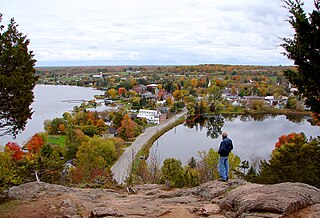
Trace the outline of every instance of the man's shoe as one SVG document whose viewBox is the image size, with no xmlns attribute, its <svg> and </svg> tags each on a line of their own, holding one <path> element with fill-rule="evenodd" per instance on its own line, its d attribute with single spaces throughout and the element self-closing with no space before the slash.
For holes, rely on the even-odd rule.
<svg viewBox="0 0 320 218">
<path fill-rule="evenodd" d="M 220 178 L 219 177 L 218 181 L 227 182 L 227 180 Z"/>
</svg>

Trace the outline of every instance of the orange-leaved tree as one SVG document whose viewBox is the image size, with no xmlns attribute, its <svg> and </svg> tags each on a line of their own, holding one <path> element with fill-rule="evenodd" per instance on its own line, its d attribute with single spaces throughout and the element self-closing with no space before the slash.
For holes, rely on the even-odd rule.
<svg viewBox="0 0 320 218">
<path fill-rule="evenodd" d="M 127 91 L 124 87 L 120 87 L 118 90 L 118 93 L 119 95 L 124 97 Z"/>
<path fill-rule="evenodd" d="M 123 116 L 123 120 L 121 121 L 121 125 L 118 129 L 118 131 L 123 139 L 133 138 L 135 135 L 135 131 L 137 124 L 133 121 L 131 119 L 129 115 L 127 114 Z"/>
<path fill-rule="evenodd" d="M 41 149 L 45 143 L 43 139 L 39 134 L 36 134 L 31 137 L 31 138 L 27 143 L 27 147 L 29 155 L 30 154 L 35 154 L 39 153 Z"/>
<path fill-rule="evenodd" d="M 99 113 L 90 111 L 86 113 L 88 113 L 88 117 L 87 115 L 88 119 L 87 124 L 89 124 L 96 125 L 97 123 L 97 121 L 99 118 L 98 114 Z"/>
<path fill-rule="evenodd" d="M 295 132 L 291 133 L 287 135 L 283 135 L 279 137 L 279 141 L 277 143 L 276 141 L 275 147 L 278 148 L 279 148 L 285 144 L 289 143 L 293 143 L 304 142 L 306 141 L 306 138 L 304 134 L 302 133 L 293 133 Z"/>
</svg>

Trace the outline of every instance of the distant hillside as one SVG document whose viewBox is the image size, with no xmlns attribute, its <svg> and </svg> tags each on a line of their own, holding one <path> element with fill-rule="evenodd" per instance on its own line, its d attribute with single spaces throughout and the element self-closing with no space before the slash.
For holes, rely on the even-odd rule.
<svg viewBox="0 0 320 218">
<path fill-rule="evenodd" d="M 133 72 L 152 73 L 150 72 L 164 73 L 166 72 L 179 74 L 200 72 L 201 73 L 219 73 L 223 72 L 228 73 L 237 72 L 241 73 L 242 72 L 248 73 L 249 72 L 267 72 L 271 73 L 276 72 L 281 72 L 286 69 L 294 67 L 292 66 L 265 66 L 243 65 L 231 65 L 209 64 L 202 65 L 193 65 L 163 66 L 90 66 L 58 67 L 36 67 L 37 74 L 43 75 L 46 74 L 66 74 L 75 75 L 85 73 L 93 74 L 101 72 L 105 73 L 120 72 Z"/>
</svg>

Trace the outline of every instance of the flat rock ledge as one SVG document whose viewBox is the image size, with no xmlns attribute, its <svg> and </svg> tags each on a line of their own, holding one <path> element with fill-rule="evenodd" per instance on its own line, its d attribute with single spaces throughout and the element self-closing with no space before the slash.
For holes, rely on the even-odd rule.
<svg viewBox="0 0 320 218">
<path fill-rule="evenodd" d="M 219 202 L 219 207 L 229 217 L 249 217 L 254 215 L 261 217 L 284 217 L 306 208 L 316 205 L 319 209 L 320 199 L 320 190 L 312 186 L 300 183 L 280 183 L 282 184 L 266 185 L 248 184 L 237 188 L 229 192 L 225 198 Z M 316 214 L 310 217 L 320 217 L 319 210 L 314 210 Z"/>
<path fill-rule="evenodd" d="M 163 185 L 150 184 L 140 185 L 133 187 L 137 194 L 129 194 L 126 189 L 117 190 L 103 189 L 85 189 L 73 188 L 40 182 L 32 182 L 11 188 L 5 193 L 7 200 L 0 204 L 0 218 L 15 217 L 38 218 L 36 217 L 72 218 L 91 217 L 89 218 L 108 217 L 164 217 L 168 218 L 185 217 L 214 217 L 221 218 L 226 217 L 230 218 L 237 217 L 266 217 L 274 218 L 287 217 L 291 218 L 296 217 L 311 218 L 316 217 L 320 217 L 320 190 L 310 185 L 299 183 L 284 183 L 272 185 L 264 185 L 248 183 L 242 180 L 231 180 L 227 182 L 211 181 L 192 188 L 165 190 Z M 7 209 L 14 206 L 14 210 Z"/>
<path fill-rule="evenodd" d="M 29 182 L 31 183 L 26 183 L 19 186 L 15 186 L 9 189 L 7 196 L 11 199 L 27 200 L 37 198 L 44 195 L 47 196 L 54 196 L 59 195 L 63 193 L 68 193 L 72 191 L 75 191 L 71 188 L 70 188 L 60 185 L 51 184 L 43 182 Z"/>
</svg>

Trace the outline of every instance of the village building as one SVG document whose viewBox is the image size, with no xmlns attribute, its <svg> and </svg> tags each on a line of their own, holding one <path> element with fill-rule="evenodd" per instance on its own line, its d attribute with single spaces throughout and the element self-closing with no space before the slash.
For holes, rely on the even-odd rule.
<svg viewBox="0 0 320 218">
<path fill-rule="evenodd" d="M 103 74 L 101 71 L 100 74 L 96 75 L 93 75 L 92 78 L 95 79 L 102 79 L 103 78 Z"/>
<path fill-rule="evenodd" d="M 144 118 L 146 119 L 148 123 L 159 124 L 160 122 L 160 112 L 159 114 L 157 110 L 150 110 L 144 109 L 140 109 L 138 114 L 137 117 L 140 118 Z"/>
</svg>

